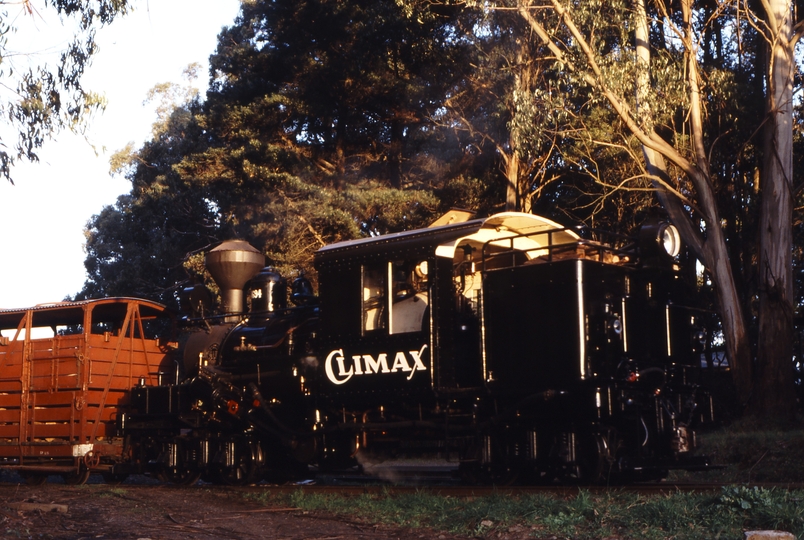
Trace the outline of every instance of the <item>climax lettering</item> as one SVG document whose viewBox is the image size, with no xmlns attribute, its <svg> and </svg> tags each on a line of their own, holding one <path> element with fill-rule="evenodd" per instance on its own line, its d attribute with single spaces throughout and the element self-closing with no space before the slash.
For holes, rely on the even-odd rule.
<svg viewBox="0 0 804 540">
<path fill-rule="evenodd" d="M 382 373 L 386 373 L 390 372 L 390 371 L 387 365 L 387 356 L 385 353 L 381 353 L 375 362 L 374 358 L 370 355 L 363 355 L 362 358 L 365 363 L 365 370 L 366 374 L 377 373 L 382 369 Z"/>
<path fill-rule="evenodd" d="M 414 361 L 414 372 L 417 370 L 426 370 L 426 367 L 421 359 L 425 349 L 427 348 L 427 343 L 418 351 L 409 351 Z M 413 372 L 409 375 L 408 380 L 412 379 Z"/>
<path fill-rule="evenodd" d="M 387 353 L 379 353 L 376 358 L 369 354 L 352 355 L 348 361 L 342 348 L 333 350 L 327 355 L 325 362 L 325 372 L 327 377 L 333 384 L 340 385 L 345 383 L 355 376 L 403 372 L 408 373 L 407 380 L 411 380 L 417 371 L 426 371 L 427 367 L 424 361 L 423 357 L 428 345 L 424 344 L 420 350 L 406 351 L 400 351 L 393 353 L 393 362 L 389 370 Z"/>
<path fill-rule="evenodd" d="M 348 373 L 345 369 L 343 351 L 342 349 L 330 351 L 325 362 L 325 371 L 328 378 L 330 380 L 335 384 L 343 384 L 351 378 L 353 374 L 353 367 L 350 366 Z M 337 377 L 333 371 L 333 359 L 338 365 L 338 372 Z"/>
<path fill-rule="evenodd" d="M 395 356 L 394 362 L 390 372 L 404 371 L 402 372 L 411 372 L 412 369 L 408 363 L 404 352 L 397 352 Z"/>
</svg>

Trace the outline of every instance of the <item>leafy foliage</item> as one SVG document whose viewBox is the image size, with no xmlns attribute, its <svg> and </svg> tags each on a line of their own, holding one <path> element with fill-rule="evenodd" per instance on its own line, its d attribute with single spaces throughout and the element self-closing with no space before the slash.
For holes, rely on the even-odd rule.
<svg viewBox="0 0 804 540">
<path fill-rule="evenodd" d="M 170 303 L 176 290 L 187 276 L 182 267 L 184 258 L 199 247 L 214 242 L 220 226 L 217 209 L 207 194 L 175 172 L 173 168 L 203 137 L 192 112 L 199 106 L 196 101 L 174 110 L 155 139 L 136 152 L 127 156 L 118 155 L 116 166 L 125 168 L 125 163 L 129 163 L 128 176 L 133 185 L 131 193 L 120 197 L 115 205 L 106 207 L 89 222 L 87 229 L 87 258 L 85 262 L 88 278 L 78 298 L 105 296 L 138 296 Z"/>
<path fill-rule="evenodd" d="M 211 56 L 211 86 L 203 103 L 190 91 L 162 85 L 150 97 L 163 99 L 153 139 L 137 151 L 129 147 L 115 156 L 112 167 L 132 180 L 132 192 L 94 218 L 88 229 L 87 266 L 90 278 L 80 296 L 132 293 L 173 303 L 176 289 L 202 271 L 196 254 L 227 238 L 243 238 L 268 255 L 270 263 L 287 276 L 300 271 L 312 275 L 311 254 L 322 245 L 340 240 L 421 227 L 455 203 L 471 201 L 478 207 L 490 205 L 489 188 L 472 177 L 472 160 L 463 159 L 460 139 L 429 121 L 463 65 L 457 59 L 465 45 L 449 39 L 447 26 L 437 21 L 423 22 L 406 18 L 393 2 L 280 1 L 244 3 L 234 25 L 220 33 L 218 50 Z M 137 268 L 121 268 L 135 261 Z"/>
<path fill-rule="evenodd" d="M 104 102 L 100 96 L 84 88 L 81 81 L 83 75 L 97 49 L 94 40 L 95 28 L 111 23 L 114 18 L 127 12 L 129 8 L 128 0 L 46 0 L 45 5 L 56 12 L 63 22 L 75 24 L 76 32 L 73 39 L 61 53 L 58 65 L 54 66 L 32 62 L 23 69 L 16 69 L 11 59 L 17 52 L 9 50 L 9 36 L 17 31 L 19 17 L 34 16 L 35 9 L 30 0 L 18 4 L 18 12 L 0 11 L 0 79 L 3 87 L 9 90 L 8 95 L 0 98 L 0 113 L 17 134 L 16 140 L 0 140 L 0 174 L 11 182 L 11 167 L 16 159 L 38 160 L 37 151 L 57 131 L 65 129 L 81 132 L 93 113 L 103 108 Z"/>
</svg>

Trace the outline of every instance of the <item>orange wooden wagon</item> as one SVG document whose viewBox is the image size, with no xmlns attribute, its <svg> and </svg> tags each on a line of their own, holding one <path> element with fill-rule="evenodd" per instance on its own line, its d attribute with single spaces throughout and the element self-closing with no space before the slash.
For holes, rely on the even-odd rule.
<svg viewBox="0 0 804 540">
<path fill-rule="evenodd" d="M 177 345 L 157 336 L 172 335 L 173 318 L 163 305 L 145 300 L 129 298 L 108 298 L 96 300 L 48 304 L 24 309 L 0 310 L 0 467 L 16 469 L 29 483 L 44 482 L 49 474 L 61 474 L 68 483 L 84 483 L 92 472 L 111 474 L 115 465 L 126 461 L 124 442 L 118 435 L 118 422 L 123 414 L 129 412 L 130 392 L 135 385 L 157 385 L 166 368 L 173 365 L 169 354 Z"/>
</svg>

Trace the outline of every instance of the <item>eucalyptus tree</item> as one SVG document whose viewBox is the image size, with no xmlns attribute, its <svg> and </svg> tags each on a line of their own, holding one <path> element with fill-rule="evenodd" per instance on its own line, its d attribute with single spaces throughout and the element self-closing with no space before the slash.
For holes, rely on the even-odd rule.
<svg viewBox="0 0 804 540">
<path fill-rule="evenodd" d="M 550 64 L 542 59 L 542 44 L 528 36 L 523 23 L 514 12 L 464 10 L 415 1 L 405 3 L 409 17 L 419 20 L 437 21 L 455 34 L 453 39 L 467 44 L 465 62 L 471 63 L 472 69 L 465 71 L 446 91 L 443 109 L 439 109 L 432 117 L 434 124 L 463 136 L 478 155 L 485 154 L 494 165 L 489 171 L 489 181 L 498 182 L 505 190 L 505 210 L 529 210 L 549 182 L 547 164 L 554 155 L 557 140 L 529 136 L 545 119 L 545 111 L 527 99 L 528 95 L 549 83 L 543 76 L 543 66 Z"/>
<path fill-rule="evenodd" d="M 645 185 L 624 187 L 623 179 L 639 177 L 639 172 L 632 162 L 622 156 L 623 151 L 633 152 L 627 136 L 611 137 L 620 119 L 608 108 L 591 100 L 554 68 L 555 60 L 546 44 L 529 27 L 528 22 L 518 14 L 518 0 L 504 0 L 492 4 L 485 2 L 432 2 L 428 0 L 400 0 L 410 18 L 417 20 L 439 20 L 453 30 L 455 40 L 470 44 L 467 61 L 473 66 L 449 87 L 444 106 L 434 118 L 435 123 L 461 134 L 476 154 L 486 160 L 485 181 L 505 190 L 505 209 L 537 212 L 568 222 L 581 222 L 627 232 L 657 205 Z M 608 145 L 595 144 L 608 137 Z"/>
<path fill-rule="evenodd" d="M 5 90 L 0 100 L 0 113 L 13 132 L 0 138 L 0 175 L 11 181 L 11 167 L 16 159 L 38 161 L 37 152 L 54 133 L 63 129 L 82 131 L 94 112 L 102 108 L 104 104 L 102 97 L 84 88 L 82 84 L 83 75 L 97 49 L 95 41 L 95 31 L 97 27 L 111 23 L 116 17 L 127 13 L 130 3 L 126 0 L 47 0 L 43 3 L 47 11 L 53 11 L 65 25 L 74 25 L 74 37 L 61 52 L 57 65 L 49 65 L 36 56 L 35 52 L 16 49 L 14 36 L 28 19 L 41 17 L 37 6 L 30 0 L 17 1 L 0 1 L 0 85 Z"/>
<path fill-rule="evenodd" d="M 519 3 L 519 14 L 552 52 L 557 70 L 592 101 L 605 102 L 643 149 L 645 175 L 654 185 L 664 207 L 713 279 L 728 354 L 737 388 L 753 413 L 790 417 L 794 408 L 791 356 L 793 304 L 792 263 L 792 196 L 796 188 L 792 171 L 794 51 L 803 23 L 794 20 L 794 6 L 790 0 L 769 0 L 757 6 L 741 0 L 714 3 L 683 0 L 672 4 L 657 0 L 646 6 L 643 0 L 568 4 L 555 0 Z M 756 347 L 753 351 L 749 331 L 751 318 L 745 296 L 741 297 L 734 271 L 735 259 L 741 255 L 739 246 L 729 246 L 726 235 L 733 219 L 729 199 L 717 195 L 735 187 L 735 179 L 752 185 L 761 210 L 753 232 L 759 239 L 757 258 L 740 262 L 753 266 L 758 299 Z M 729 108 L 723 97 L 738 100 L 747 96 L 725 95 L 719 85 L 730 85 L 746 74 L 743 65 L 754 66 L 754 83 L 765 109 L 755 116 L 727 120 L 732 123 L 752 122 L 753 131 L 762 134 L 759 142 L 749 136 L 731 148 L 733 160 L 749 162 L 737 171 L 712 158 L 724 138 L 730 128 L 718 124 L 720 108 Z M 731 48 L 720 49 L 722 66 L 716 69 L 703 63 L 713 58 L 712 51 L 701 48 L 718 40 L 731 42 Z M 619 15 L 605 20 L 599 13 L 616 8 Z"/>
</svg>

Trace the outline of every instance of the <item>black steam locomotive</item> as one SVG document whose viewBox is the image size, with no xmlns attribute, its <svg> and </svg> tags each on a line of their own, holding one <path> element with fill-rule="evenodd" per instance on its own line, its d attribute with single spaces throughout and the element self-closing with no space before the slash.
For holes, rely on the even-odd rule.
<svg viewBox="0 0 804 540">
<path fill-rule="evenodd" d="M 712 418 L 710 397 L 698 387 L 701 335 L 674 258 L 680 245 L 677 231 L 663 222 L 645 226 L 635 240 L 569 229 L 535 215 L 505 212 L 485 219 L 461 220 L 449 215 L 430 228 L 332 244 L 315 254 L 319 295 L 302 276 L 288 288 L 284 279 L 264 265 L 264 256 L 242 241 L 226 242 L 207 254 L 207 267 L 221 289 L 223 315 L 209 315 L 207 290 L 199 286 L 185 291 L 186 323 L 194 328 L 181 346 L 182 360 L 164 366 L 160 385 L 141 384 L 132 390 L 131 411 L 121 415 L 119 428 L 128 448 L 110 474 L 151 471 L 178 483 L 205 479 L 232 484 L 306 474 L 310 465 L 322 471 L 355 467 L 362 459 L 430 457 L 452 462 L 466 479 L 483 482 L 622 481 L 662 478 L 671 468 L 705 469 L 707 458 L 694 456 L 696 425 Z"/>
</svg>

